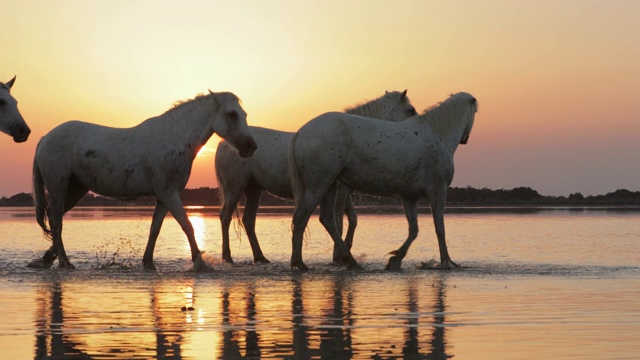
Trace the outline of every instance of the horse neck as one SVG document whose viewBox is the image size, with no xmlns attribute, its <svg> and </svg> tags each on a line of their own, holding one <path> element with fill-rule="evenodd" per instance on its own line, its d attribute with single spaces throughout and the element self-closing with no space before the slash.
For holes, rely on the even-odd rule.
<svg viewBox="0 0 640 360">
<path fill-rule="evenodd" d="M 174 143 L 179 144 L 192 151 L 194 157 L 197 152 L 208 140 L 214 134 L 214 129 L 208 124 L 214 110 L 211 98 L 207 102 L 208 96 L 203 96 L 179 105 L 160 116 L 159 120 L 168 125 L 169 136 L 173 139 Z"/>
<path fill-rule="evenodd" d="M 436 108 L 421 116 L 416 120 L 429 124 L 435 135 L 437 135 L 453 155 L 459 145 L 465 130 L 466 126 L 467 113 L 468 109 L 460 108 L 461 109 L 443 108 L 445 109 Z"/>
<path fill-rule="evenodd" d="M 355 115 L 371 118 L 380 119 L 386 120 L 387 116 L 389 115 L 390 109 L 386 109 L 382 104 L 380 99 L 378 99 L 350 109 L 347 109 L 346 112 L 350 114 Z"/>
</svg>

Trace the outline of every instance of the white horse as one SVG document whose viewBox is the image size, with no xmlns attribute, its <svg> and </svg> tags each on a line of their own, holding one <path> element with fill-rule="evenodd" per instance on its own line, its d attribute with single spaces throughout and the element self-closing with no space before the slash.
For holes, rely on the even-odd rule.
<svg viewBox="0 0 640 360">
<path fill-rule="evenodd" d="M 49 267 L 57 257 L 61 268 L 73 268 L 65 252 L 61 236 L 63 214 L 69 210 L 89 191 L 114 198 L 135 198 L 143 196 L 155 196 L 156 203 L 147 246 L 143 259 L 143 268 L 153 270 L 153 251 L 164 217 L 169 210 L 187 236 L 191 250 L 195 270 L 203 270 L 207 268 L 203 261 L 194 236 L 194 230 L 184 210 L 179 194 L 185 187 L 189 178 L 193 160 L 200 149 L 215 132 L 238 149 L 241 156 L 251 156 L 257 146 L 248 129 L 245 112 L 236 96 L 228 92 L 210 93 L 178 104 L 164 114 L 149 119 L 134 127 L 125 129 L 108 127 L 77 121 L 72 121 L 59 125 L 42 138 L 37 147 L 33 169 L 33 186 L 37 222 L 54 244 L 41 259 L 35 260 L 29 265 L 35 267 Z M 48 216 L 50 228 L 44 223 Z"/>
<path fill-rule="evenodd" d="M 255 231 L 255 222 L 263 190 L 279 198 L 292 199 L 293 195 L 290 183 L 288 167 L 288 147 L 294 133 L 250 126 L 251 131 L 258 145 L 258 149 L 252 157 L 244 159 L 239 156 L 237 151 L 226 142 L 221 142 L 217 148 L 215 164 L 222 207 L 220 214 L 223 238 L 222 249 L 222 257 L 224 261 L 232 263 L 229 241 L 229 227 L 238 202 L 244 192 L 246 201 L 242 221 L 243 226 L 248 236 L 255 262 L 265 263 L 269 262 L 262 253 Z M 358 106 L 345 109 L 347 113 L 392 121 L 402 121 L 417 114 L 405 92 L 387 92 L 381 97 Z M 342 186 L 337 202 L 339 207 L 338 230 L 342 232 L 342 213 L 346 212 L 349 223 L 349 227 L 345 241 L 350 248 L 357 221 L 357 217 L 349 194 L 350 190 Z M 334 260 L 338 263 L 341 259 L 336 250 Z"/>
<path fill-rule="evenodd" d="M 447 250 L 443 215 L 447 192 L 454 173 L 453 155 L 459 144 L 466 144 L 473 125 L 477 106 L 476 98 L 466 93 L 458 93 L 425 113 L 402 122 L 392 123 L 340 113 L 326 113 L 308 122 L 293 136 L 289 150 L 289 161 L 292 185 L 296 202 L 293 218 L 291 267 L 305 271 L 309 269 L 302 261 L 302 243 L 304 231 L 312 213 L 320 202 L 320 220 L 342 253 L 349 268 L 360 268 L 338 233 L 334 219 L 336 184 L 340 181 L 354 189 L 367 193 L 382 195 L 401 194 L 409 228 L 409 236 L 402 246 L 394 252 L 387 265 L 388 270 L 400 270 L 401 262 L 418 232 L 416 200 L 425 196 L 430 202 L 439 245 L 442 268 L 454 268 L 458 266 L 451 259 Z"/>
<path fill-rule="evenodd" d="M 10 136 L 12 136 L 15 142 L 20 143 L 27 140 L 31 131 L 25 122 L 17 107 L 17 102 L 10 93 L 10 90 L 15 82 L 16 76 L 6 83 L 0 82 L 0 131 Z"/>
</svg>

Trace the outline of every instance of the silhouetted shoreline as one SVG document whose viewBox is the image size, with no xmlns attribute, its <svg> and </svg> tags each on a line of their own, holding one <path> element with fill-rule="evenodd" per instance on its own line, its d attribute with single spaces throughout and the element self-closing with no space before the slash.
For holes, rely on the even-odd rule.
<svg viewBox="0 0 640 360">
<path fill-rule="evenodd" d="M 467 187 L 462 188 L 452 187 L 448 190 L 447 212 L 463 213 L 468 212 L 528 212 L 546 210 L 555 210 L 569 208 L 574 211 L 606 209 L 611 210 L 632 210 L 640 208 L 640 191 L 633 192 L 628 190 L 622 189 L 604 195 L 584 196 L 579 193 L 574 193 L 567 196 L 541 196 L 537 191 L 527 187 L 520 187 L 509 190 L 502 189 L 496 190 Z M 354 192 L 353 200 L 357 210 L 363 213 L 403 213 L 400 197 L 396 196 L 377 196 Z M 151 197 L 145 197 L 133 200 L 123 200 L 107 198 L 90 193 L 81 200 L 77 206 L 90 207 L 111 207 L 154 206 L 155 200 Z M 180 194 L 185 206 L 199 206 L 216 207 L 220 206 L 217 188 L 204 187 L 195 189 L 186 189 Z M 264 192 L 261 201 L 261 212 L 280 212 L 289 211 L 294 205 L 294 201 L 277 198 Z M 20 193 L 8 198 L 3 196 L 0 200 L 0 206 L 6 207 L 15 206 L 33 206 L 33 200 L 30 193 Z M 420 211 L 428 211 L 428 203 L 425 199 L 419 203 Z M 241 199 L 240 206 L 244 205 Z"/>
</svg>

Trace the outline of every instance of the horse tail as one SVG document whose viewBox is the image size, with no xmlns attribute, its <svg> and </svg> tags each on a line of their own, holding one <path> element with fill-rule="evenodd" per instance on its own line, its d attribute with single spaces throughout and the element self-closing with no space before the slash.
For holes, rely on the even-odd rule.
<svg viewBox="0 0 640 360">
<path fill-rule="evenodd" d="M 305 195 L 306 189 L 299 167 L 296 160 L 295 148 L 297 140 L 298 134 L 299 133 L 295 133 L 290 143 L 288 151 L 288 160 L 290 181 L 294 198 L 295 203 L 297 208 L 299 203 L 304 195 Z M 303 236 L 303 240 L 307 241 L 306 240 L 309 233 L 309 229 L 310 228 L 306 227 Z M 294 223 L 292 220 L 291 227 L 292 233 L 294 229 Z"/>
<path fill-rule="evenodd" d="M 217 182 L 218 182 L 218 193 L 219 201 L 221 209 L 223 208 L 226 202 L 225 195 L 228 191 L 226 183 L 224 177 L 220 174 L 224 171 L 221 168 L 222 159 L 223 155 L 227 153 L 226 148 L 229 148 L 225 141 L 220 141 L 216 150 L 216 151 L 214 164 Z M 241 230 L 244 226 L 240 220 L 240 215 L 238 206 L 236 205 L 233 218 L 234 226 L 238 239 L 241 240 Z"/>
<path fill-rule="evenodd" d="M 42 229 L 46 237 L 50 240 L 52 240 L 52 233 L 46 224 L 48 217 L 48 203 L 45 185 L 41 172 L 37 163 L 37 149 L 36 151 L 36 157 L 34 157 L 33 167 L 32 186 L 33 186 L 32 195 L 34 200 L 36 215 L 36 220 Z"/>
<path fill-rule="evenodd" d="M 295 201 L 297 203 L 302 196 L 304 196 L 306 190 L 296 159 L 295 148 L 297 140 L 298 134 L 296 133 L 291 140 L 288 151 L 289 151 L 288 156 L 289 161 L 288 162 L 289 166 L 290 180 Z"/>
<path fill-rule="evenodd" d="M 224 183 L 223 179 L 220 174 L 221 173 L 220 168 L 219 162 L 220 162 L 219 158 L 222 145 L 222 142 L 220 142 L 216 150 L 214 165 L 216 175 L 216 179 L 218 184 L 218 194 L 219 202 L 221 207 L 224 206 L 225 202 L 225 198 Z"/>
</svg>

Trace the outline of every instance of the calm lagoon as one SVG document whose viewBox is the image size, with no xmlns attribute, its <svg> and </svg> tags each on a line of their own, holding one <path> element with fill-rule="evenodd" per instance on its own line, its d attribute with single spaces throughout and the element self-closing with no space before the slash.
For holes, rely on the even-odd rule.
<svg viewBox="0 0 640 360">
<path fill-rule="evenodd" d="M 350 271 L 330 265 L 333 244 L 315 217 L 311 220 L 303 255 L 312 270 L 304 274 L 290 271 L 290 215 L 283 213 L 260 214 L 256 230 L 269 265 L 254 265 L 246 235 L 232 241 L 231 248 L 236 265 L 220 263 L 221 235 L 216 209 L 195 207 L 188 211 L 200 246 L 216 271 L 200 275 L 191 272 L 190 253 L 185 236 L 172 218 L 166 218 L 155 252 L 157 272 L 144 272 L 140 264 L 151 220 L 152 208 L 77 208 L 65 216 L 64 237 L 66 249 L 77 271 L 27 269 L 26 264 L 50 247 L 35 222 L 32 208 L 0 208 L 0 296 L 3 305 L 0 320 L 0 348 L 5 359 L 167 359 L 303 358 L 412 359 L 529 359 L 533 358 L 592 359 L 637 359 L 640 351 L 640 211 L 547 209 L 523 212 L 481 212 L 449 213 L 445 216 L 448 244 L 452 259 L 465 267 L 456 271 L 417 270 L 416 265 L 439 256 L 430 214 L 421 215 L 420 232 L 398 274 L 383 271 L 389 252 L 399 247 L 408 233 L 404 215 L 361 215 L 352 251 L 366 271 Z M 98 269 L 115 255 L 117 261 L 126 265 Z"/>
</svg>

